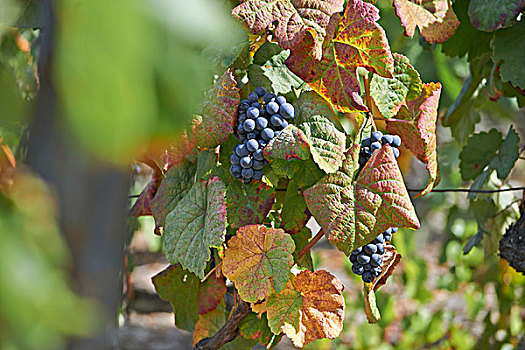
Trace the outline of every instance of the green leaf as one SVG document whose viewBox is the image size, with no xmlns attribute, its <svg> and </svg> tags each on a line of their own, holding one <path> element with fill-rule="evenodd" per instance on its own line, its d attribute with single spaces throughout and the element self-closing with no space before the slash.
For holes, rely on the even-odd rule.
<svg viewBox="0 0 525 350">
<path fill-rule="evenodd" d="M 251 33 L 256 34 L 262 34 L 272 23 L 278 22 L 274 32 L 274 36 L 281 48 L 288 49 L 294 49 L 294 47 L 306 39 L 312 40 L 312 54 L 316 59 L 320 59 L 322 54 L 321 47 L 326 35 L 326 27 L 332 15 L 343 10 L 343 0 L 334 0 L 330 1 L 320 0 L 309 1 L 305 0 L 246 0 L 232 10 L 232 15 L 244 23 Z"/>
<path fill-rule="evenodd" d="M 409 63 L 408 58 L 400 54 L 394 53 L 394 73 L 393 78 L 385 78 L 374 74 L 370 82 L 370 95 L 384 118 L 388 119 L 394 117 L 406 100 L 412 100 L 418 97 L 421 92 L 421 80 L 418 73 Z"/>
<path fill-rule="evenodd" d="M 240 100 L 239 90 L 236 86 L 236 82 L 234 78 L 231 70 L 227 70 L 217 81 L 214 86 L 208 93 L 203 108 L 203 116 L 195 116 L 193 120 L 192 131 L 192 136 L 196 138 L 199 147 L 204 148 L 214 148 L 226 141 L 233 132 L 233 127 L 235 124 L 238 112 L 238 107 Z"/>
<path fill-rule="evenodd" d="M 195 171 L 196 167 L 192 164 L 187 162 L 179 166 L 172 166 L 166 173 L 154 197 L 150 202 L 150 206 L 152 214 L 158 227 L 164 226 L 166 217 L 169 213 L 173 211 L 181 199 L 187 194 L 194 182 Z"/>
<path fill-rule="evenodd" d="M 355 181 L 355 173 L 359 170 L 358 160 L 359 146 L 354 144 L 346 154 L 346 159 L 341 169 L 337 173 L 327 175 L 315 185 L 306 190 L 304 194 L 308 207 L 313 215 L 320 224 L 330 242 L 347 255 L 353 250 L 369 242 L 390 227 L 404 227 L 414 229 L 419 228 L 419 222 L 407 191 L 400 171 L 392 150 L 388 145 L 383 146 L 380 150 L 376 151 L 362 169 Z"/>
<path fill-rule="evenodd" d="M 223 182 L 217 177 L 213 176 L 206 182 L 195 183 L 184 198 L 180 201 L 172 212 L 166 217 L 165 226 L 165 236 L 164 247 L 168 260 L 172 263 L 178 263 L 201 278 L 204 278 L 204 270 L 206 263 L 210 258 L 210 247 L 218 247 L 224 242 L 226 227 L 226 203 L 225 198 L 226 188 Z"/>
<path fill-rule="evenodd" d="M 246 185 L 242 183 L 236 178 L 232 178 L 227 189 L 227 199 L 228 221 L 229 225 L 233 228 L 237 228 L 251 224 L 261 224 L 268 214 L 275 200 L 275 190 L 262 182 L 253 183 Z"/>
<path fill-rule="evenodd" d="M 525 71 L 523 68 L 523 63 L 522 56 L 525 51 L 525 40 L 522 40 L 525 35 L 525 21 L 520 21 L 510 28 L 509 28 L 496 32 L 494 39 L 492 43 L 494 61 L 503 60 L 503 62 L 500 67 L 500 74 L 503 81 L 510 81 L 513 85 L 518 87 L 521 89 L 525 89 Z"/>
<path fill-rule="evenodd" d="M 295 89 L 299 89 L 304 84 L 302 80 L 289 70 L 284 62 L 290 55 L 290 50 L 282 50 L 277 44 L 266 42 L 257 50 L 254 56 L 253 62 L 248 69 L 248 75 L 250 83 L 254 86 L 264 86 L 268 91 L 272 91 L 276 94 L 286 94 L 291 92 Z"/>
<path fill-rule="evenodd" d="M 459 21 L 452 9 L 452 2 L 449 0 L 425 0 L 421 1 L 413 0 L 394 0 L 393 3 L 396 11 L 396 15 L 400 18 L 402 24 L 405 28 L 405 34 L 410 37 L 413 37 L 416 27 L 418 27 L 422 36 L 430 43 L 442 43 L 452 36 L 459 25 Z"/>
<path fill-rule="evenodd" d="M 295 181 L 291 180 L 289 183 L 287 188 L 281 213 L 281 226 L 286 231 L 294 235 L 304 229 L 306 223 L 311 216 L 306 206 L 306 202 Z"/>
<path fill-rule="evenodd" d="M 274 292 L 278 293 L 285 287 L 290 275 L 290 270 L 293 264 L 292 254 L 295 249 L 294 243 L 290 235 L 280 229 L 273 229 L 260 225 L 248 225 L 240 228 L 235 235 L 228 242 L 228 247 L 225 252 L 222 269 L 225 276 L 234 282 L 239 294 L 243 300 L 254 303 L 265 298 Z"/>
<path fill-rule="evenodd" d="M 310 249 L 301 259 L 298 258 L 298 254 L 306 245 L 312 237 L 312 233 L 310 229 L 305 225 L 301 231 L 292 235 L 296 248 L 295 252 L 293 254 L 294 259 L 295 263 L 300 267 L 305 268 L 313 272 L 314 268 Z"/>
<path fill-rule="evenodd" d="M 275 136 L 264 149 L 264 154 L 266 158 L 271 159 L 276 158 L 286 160 L 294 159 L 305 160 L 310 157 L 310 143 L 303 131 L 294 125 L 289 125 Z"/>
<path fill-rule="evenodd" d="M 324 176 L 325 174 L 311 158 L 304 161 L 294 159 L 290 160 L 273 159 L 271 165 L 273 170 L 280 176 L 285 176 L 294 180 L 298 187 L 304 189 L 311 186 Z"/>
<path fill-rule="evenodd" d="M 486 170 L 480 175 L 475 179 L 470 188 L 470 190 L 475 191 L 480 190 L 486 183 L 492 171 L 490 168 Z M 467 199 L 472 200 L 470 199 L 474 199 L 477 197 L 477 193 L 475 192 L 469 192 L 467 196 Z"/>
<path fill-rule="evenodd" d="M 425 164 L 429 173 L 429 177 L 426 188 L 419 195 L 424 195 L 428 193 L 439 183 L 440 179 L 437 157 L 437 140 L 436 131 L 439 101 L 441 90 L 441 83 L 429 83 L 423 84 L 421 94 L 418 98 L 408 102 L 401 108 L 394 121 L 387 120 L 386 128 L 390 133 L 400 135 L 404 144 L 421 162 Z"/>
<path fill-rule="evenodd" d="M 336 129 L 332 122 L 322 116 L 312 116 L 309 120 L 299 125 L 298 128 L 301 129 L 309 142 L 310 146 L 310 150 L 313 159 L 321 169 L 328 173 L 334 173 L 341 165 L 343 160 L 346 140 L 345 134 Z"/>
<path fill-rule="evenodd" d="M 490 166 L 491 168 L 496 170 L 499 178 L 503 180 L 507 178 L 514 166 L 519 157 L 519 150 L 520 138 L 518 134 L 512 126 L 511 126 L 495 158 L 491 161 Z"/>
<path fill-rule="evenodd" d="M 514 24 L 518 15 L 522 12 L 524 4 L 523 0 L 471 0 L 468 11 L 470 21 L 474 27 L 480 30 L 490 32 L 502 28 L 508 27 Z"/>
<path fill-rule="evenodd" d="M 498 149 L 503 142 L 501 133 L 495 129 L 491 129 L 489 133 L 483 132 L 472 135 L 469 139 L 466 146 L 464 147 L 459 156 L 460 160 L 460 169 L 462 180 L 472 180 L 479 176 L 494 157 Z"/>
<path fill-rule="evenodd" d="M 199 316 L 198 300 L 196 291 L 199 286 L 199 279 L 192 273 L 183 269 L 181 264 L 170 266 L 152 278 L 153 283 L 157 291 L 161 298 L 170 302 L 173 306 L 175 317 L 175 325 L 179 328 L 192 332 L 195 328 L 195 324 L 197 323 Z"/>
<path fill-rule="evenodd" d="M 273 339 L 273 335 L 269 328 L 266 313 L 264 313 L 260 318 L 256 313 L 250 312 L 242 321 L 239 327 L 240 334 L 244 337 L 250 339 L 258 339 L 261 345 L 267 345 Z"/>
<path fill-rule="evenodd" d="M 333 108 L 330 103 L 326 100 L 320 95 L 314 91 L 302 91 L 297 101 L 294 106 L 296 115 L 295 118 L 295 123 L 300 124 L 309 120 L 313 116 L 319 115 L 323 116 L 327 118 L 333 122 L 337 119 Z"/>
<path fill-rule="evenodd" d="M 471 23 L 467 12 L 470 0 L 455 0 L 453 6 L 453 11 L 457 14 L 460 24 L 453 36 L 443 43 L 442 48 L 442 52 L 449 56 L 454 57 L 456 56 L 461 57 L 468 53 L 468 61 L 471 61 L 481 55 L 490 51 L 490 42 L 494 34 L 478 31 Z"/>
<path fill-rule="evenodd" d="M 205 150 L 200 152 L 197 159 L 197 165 L 195 178 L 198 180 L 202 179 L 205 175 L 210 174 L 212 170 L 216 165 L 216 160 L 217 156 L 214 149 Z"/>
<path fill-rule="evenodd" d="M 319 270 L 314 272 L 302 271 L 296 276 L 292 276 L 284 289 L 279 293 L 269 295 L 267 303 L 267 311 L 269 327 L 274 334 L 278 334 L 282 331 L 292 340 L 295 346 L 300 347 L 322 338 L 335 339 L 340 333 L 342 329 L 345 304 L 342 293 L 344 287 L 338 279 L 326 271 Z"/>
<path fill-rule="evenodd" d="M 393 69 L 393 60 L 385 33 L 381 27 L 376 22 L 379 18 L 378 10 L 372 5 L 359 0 L 350 0 L 348 4 L 343 17 L 338 14 L 333 15 L 327 28 L 327 39 L 323 46 L 323 58 L 319 61 L 312 57 L 310 53 L 313 42 L 303 42 L 296 47 L 286 62 L 289 68 L 306 82 L 310 87 L 327 100 L 338 110 L 342 112 L 362 111 L 367 110 L 360 96 L 360 88 L 356 73 L 357 67 L 364 67 L 382 76 L 392 77 Z"/>
</svg>

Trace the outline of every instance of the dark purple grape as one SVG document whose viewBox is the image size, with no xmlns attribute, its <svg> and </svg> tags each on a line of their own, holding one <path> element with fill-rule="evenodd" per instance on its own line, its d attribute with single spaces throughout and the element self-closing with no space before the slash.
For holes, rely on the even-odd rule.
<svg viewBox="0 0 525 350">
<path fill-rule="evenodd" d="M 370 147 L 372 143 L 372 141 L 370 137 L 367 137 L 362 140 L 361 145 L 363 147 Z"/>
<path fill-rule="evenodd" d="M 374 242 L 375 241 L 378 243 L 384 243 L 385 241 L 383 235 L 384 234 L 380 234 L 375 238 Z"/>
<path fill-rule="evenodd" d="M 362 253 L 358 255 L 357 260 L 360 264 L 366 264 L 370 262 L 370 256 Z"/>
<path fill-rule="evenodd" d="M 239 157 L 243 157 L 249 155 L 249 151 L 247 149 L 244 144 L 240 144 L 235 147 L 235 152 Z"/>
<path fill-rule="evenodd" d="M 230 159 L 232 165 L 239 165 L 240 163 L 240 157 L 236 154 L 235 153 L 233 154 L 232 155 Z"/>
<path fill-rule="evenodd" d="M 263 151 L 262 149 L 258 149 L 258 150 L 254 152 L 253 156 L 255 160 L 259 161 L 263 161 L 264 160 Z"/>
<path fill-rule="evenodd" d="M 377 142 L 373 142 L 370 147 L 370 151 L 373 152 L 376 150 L 380 149 L 381 147 L 381 143 L 376 141 Z"/>
<path fill-rule="evenodd" d="M 281 116 L 287 119 L 292 119 L 295 117 L 295 113 L 294 108 L 290 103 L 283 103 L 279 108 L 279 112 Z"/>
<path fill-rule="evenodd" d="M 381 142 L 383 145 L 387 144 L 392 145 L 393 139 L 393 135 L 383 135 L 382 139 L 381 137 Z"/>
<path fill-rule="evenodd" d="M 395 158 L 398 158 L 400 154 L 400 152 L 398 148 L 392 148 Z"/>
<path fill-rule="evenodd" d="M 254 131 L 255 129 L 255 120 L 251 119 L 247 119 L 243 124 L 243 126 L 244 130 L 248 133 Z"/>
<path fill-rule="evenodd" d="M 254 92 L 259 96 L 257 97 L 263 97 L 266 93 L 266 89 L 264 87 L 260 86 L 260 87 L 255 88 Z"/>
<path fill-rule="evenodd" d="M 397 232 L 398 230 L 398 228 L 396 227 L 391 227 L 390 230 L 391 228 L 391 232 L 392 234 Z"/>
<path fill-rule="evenodd" d="M 239 126 L 238 124 L 237 130 L 237 134 L 240 135 L 246 135 L 246 132 L 243 127 L 241 123 Z"/>
<path fill-rule="evenodd" d="M 263 161 L 254 160 L 252 166 L 253 169 L 256 170 L 261 170 L 264 166 L 265 165 Z"/>
<path fill-rule="evenodd" d="M 241 113 L 243 114 L 239 114 L 238 118 L 237 122 L 238 120 L 238 124 L 242 124 L 246 119 L 247 118 L 246 113 Z"/>
<path fill-rule="evenodd" d="M 266 105 L 265 109 L 268 114 L 271 115 L 278 113 L 279 109 L 279 105 L 275 102 L 270 102 Z"/>
<path fill-rule="evenodd" d="M 241 171 L 242 171 L 240 166 L 238 165 L 232 165 L 230 168 L 230 172 L 232 176 L 237 177 L 237 178 L 241 176 Z"/>
<path fill-rule="evenodd" d="M 362 280 L 366 283 L 369 283 L 373 281 L 374 277 L 372 272 L 370 271 L 365 271 L 362 276 Z"/>
<path fill-rule="evenodd" d="M 381 141 L 381 139 L 383 135 L 380 131 L 375 131 L 371 133 L 371 138 L 372 142 L 377 142 Z"/>
<path fill-rule="evenodd" d="M 259 109 L 258 109 L 254 107 L 250 107 L 247 111 L 246 115 L 248 119 L 255 119 L 259 116 L 260 112 Z"/>
<path fill-rule="evenodd" d="M 259 116 L 256 120 L 256 129 L 261 131 L 262 130 L 267 127 L 268 123 L 268 120 L 266 118 Z"/>
<path fill-rule="evenodd" d="M 245 184 L 249 184 L 252 180 L 252 178 L 243 178 L 243 183 Z"/>
<path fill-rule="evenodd" d="M 372 254 L 370 261 L 370 264 L 375 267 L 381 265 L 382 261 L 382 258 L 380 254 Z M 241 161 L 242 163 L 242 160 Z"/>
<path fill-rule="evenodd" d="M 253 176 L 254 172 L 252 168 L 243 168 L 241 172 L 242 177 L 246 179 L 251 179 Z"/>
<path fill-rule="evenodd" d="M 251 157 L 247 156 L 240 158 L 240 165 L 244 168 L 251 168 L 253 164 Z"/>
<path fill-rule="evenodd" d="M 287 102 L 285 97 L 283 96 L 277 96 L 275 102 L 279 105 L 281 105 Z"/>
<path fill-rule="evenodd" d="M 241 102 L 239 106 L 239 111 L 243 112 L 247 110 L 250 106 L 250 102 L 248 100 L 245 100 L 241 101 Z"/>
<path fill-rule="evenodd" d="M 383 254 L 385 250 L 384 249 L 384 245 L 381 243 L 376 243 L 377 251 L 378 254 Z"/>
<path fill-rule="evenodd" d="M 273 130 L 269 128 L 266 128 L 261 131 L 261 137 L 262 139 L 267 141 L 271 140 L 274 136 L 274 132 Z"/>
<path fill-rule="evenodd" d="M 250 103 L 258 101 L 259 96 L 254 92 L 253 92 L 248 95 L 248 99 L 250 102 Z"/>
<path fill-rule="evenodd" d="M 283 120 L 281 124 L 281 125 L 283 129 L 287 127 L 289 125 L 287 121 L 285 120 Z"/>
<path fill-rule="evenodd" d="M 354 250 L 356 253 L 361 253 L 363 249 L 362 247 L 359 247 Z"/>
<path fill-rule="evenodd" d="M 401 143 L 401 140 L 400 136 L 396 135 L 393 135 L 393 139 L 391 143 L 389 144 L 393 147 L 400 147 Z"/>
<path fill-rule="evenodd" d="M 350 256 L 349 259 L 352 264 L 355 264 L 357 261 L 357 254 L 353 251 Z"/>
<path fill-rule="evenodd" d="M 270 124 L 275 127 L 280 127 L 283 121 L 280 115 L 278 114 L 274 115 L 270 118 Z"/>
<path fill-rule="evenodd" d="M 251 102 L 251 107 L 256 108 L 260 110 L 261 109 L 261 105 L 257 102 L 253 102 L 252 104 Z"/>
<path fill-rule="evenodd" d="M 352 272 L 358 275 L 362 275 L 364 272 L 364 268 L 363 266 L 358 264 L 354 264 L 352 267 Z"/>
<path fill-rule="evenodd" d="M 369 255 L 376 253 L 377 249 L 376 245 L 374 244 L 368 244 L 364 246 L 364 252 L 365 252 Z"/>
<path fill-rule="evenodd" d="M 267 103 L 271 102 L 272 99 L 275 99 L 276 95 L 270 92 L 268 92 L 264 94 L 263 99 L 265 103 Z"/>
<path fill-rule="evenodd" d="M 261 180 L 263 176 L 263 171 L 261 170 L 254 170 L 253 179 L 256 180 Z"/>
<path fill-rule="evenodd" d="M 246 146 L 249 152 L 253 153 L 254 152 L 259 148 L 259 144 L 258 144 L 257 140 L 253 139 L 249 139 L 247 143 L 246 142 Z"/>
<path fill-rule="evenodd" d="M 267 143 L 265 140 L 260 139 L 258 142 L 259 142 L 259 147 L 260 149 L 264 149 L 266 147 Z M 262 132 L 261 133 L 262 135 Z"/>
<path fill-rule="evenodd" d="M 255 131 L 247 134 L 246 136 L 248 140 L 254 139 L 258 138 L 257 137 L 256 129 Z"/>
</svg>

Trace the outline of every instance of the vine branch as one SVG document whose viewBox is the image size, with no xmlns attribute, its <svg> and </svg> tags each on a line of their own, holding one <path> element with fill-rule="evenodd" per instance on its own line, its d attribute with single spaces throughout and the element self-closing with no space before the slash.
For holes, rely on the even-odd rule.
<svg viewBox="0 0 525 350">
<path fill-rule="evenodd" d="M 301 259 L 317 242 L 321 239 L 324 234 L 324 231 L 321 229 L 305 246 L 298 254 L 298 258 Z"/>
</svg>

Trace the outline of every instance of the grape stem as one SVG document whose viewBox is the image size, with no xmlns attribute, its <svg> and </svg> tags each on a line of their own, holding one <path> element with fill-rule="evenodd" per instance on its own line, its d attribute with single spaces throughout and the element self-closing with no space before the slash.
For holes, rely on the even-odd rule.
<svg viewBox="0 0 525 350">
<path fill-rule="evenodd" d="M 367 119 L 370 119 L 371 123 L 371 125 L 374 131 L 377 131 L 376 125 L 375 125 L 373 116 L 372 107 L 372 102 L 370 94 L 369 80 L 367 75 L 365 75 L 364 78 L 365 93 L 366 101 L 367 106 L 369 110 Z"/>
<path fill-rule="evenodd" d="M 324 235 L 324 231 L 321 229 L 305 246 L 298 254 L 298 259 L 301 259 Z"/>
</svg>

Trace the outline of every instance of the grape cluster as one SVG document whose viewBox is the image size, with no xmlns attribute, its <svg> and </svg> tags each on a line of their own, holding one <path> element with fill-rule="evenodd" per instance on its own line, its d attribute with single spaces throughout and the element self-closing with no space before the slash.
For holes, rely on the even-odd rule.
<svg viewBox="0 0 525 350">
<path fill-rule="evenodd" d="M 352 272 L 362 276 L 362 280 L 367 283 L 371 282 L 383 272 L 381 267 L 383 254 L 385 250 L 384 246 L 385 242 L 390 240 L 393 233 L 397 232 L 398 228 L 391 227 L 384 232 L 378 235 L 374 240 L 362 247 L 358 248 L 351 252 L 350 259 L 352 266 Z"/>
<path fill-rule="evenodd" d="M 242 180 L 246 185 L 253 180 L 261 180 L 263 175 L 263 168 L 268 162 L 264 159 L 263 152 L 264 147 L 283 129 L 295 118 L 295 111 L 293 106 L 287 102 L 285 96 L 277 96 L 270 92 L 266 92 L 265 87 L 257 87 L 253 92 L 249 94 L 248 99 L 242 100 L 239 106 L 239 114 L 237 123 L 236 134 L 240 142 L 235 148 L 231 158 L 231 164 L 230 171 L 231 175 Z"/>
<path fill-rule="evenodd" d="M 373 131 L 370 136 L 363 139 L 361 144 L 361 148 L 359 156 L 359 162 L 360 166 L 364 166 L 365 163 L 369 160 L 373 153 L 375 151 L 381 148 L 383 145 L 388 144 L 391 146 L 393 151 L 396 158 L 399 156 L 400 152 L 398 148 L 401 144 L 401 138 L 397 135 L 390 135 L 386 134 L 384 135 L 379 131 Z"/>
</svg>

